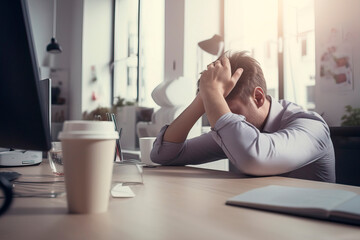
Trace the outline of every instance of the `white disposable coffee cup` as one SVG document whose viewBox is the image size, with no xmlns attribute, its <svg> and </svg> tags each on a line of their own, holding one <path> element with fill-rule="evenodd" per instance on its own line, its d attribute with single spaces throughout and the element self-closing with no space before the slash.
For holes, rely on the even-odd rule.
<svg viewBox="0 0 360 240">
<path fill-rule="evenodd" d="M 150 156 L 151 151 L 153 147 L 153 144 L 156 138 L 157 137 L 143 137 L 139 139 L 140 152 L 140 156 L 141 162 L 145 163 L 147 165 L 159 165 L 157 164 L 152 162 Z"/>
<path fill-rule="evenodd" d="M 65 121 L 62 132 L 58 135 L 62 143 L 65 181 L 67 197 L 68 209 L 70 213 L 96 213 L 107 212 L 109 201 L 113 167 L 113 162 L 115 151 L 115 142 L 119 135 L 115 128 L 114 123 L 110 121 Z"/>
</svg>

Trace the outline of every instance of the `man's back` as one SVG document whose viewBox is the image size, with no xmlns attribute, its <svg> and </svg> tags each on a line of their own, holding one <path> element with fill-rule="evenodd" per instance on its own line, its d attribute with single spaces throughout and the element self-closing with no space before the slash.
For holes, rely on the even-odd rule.
<svg viewBox="0 0 360 240">
<path fill-rule="evenodd" d="M 320 115 L 314 112 L 303 110 L 300 106 L 285 100 L 276 101 L 272 100 L 272 109 L 271 113 L 274 116 L 270 116 L 264 128 L 264 131 L 273 132 L 281 131 L 281 130 L 289 128 L 297 128 L 307 133 L 314 143 L 314 145 L 322 146 L 323 150 L 314 155 L 312 161 L 297 169 L 287 173 L 283 174 L 283 176 L 308 179 L 311 180 L 318 180 L 328 182 L 335 182 L 335 156 L 332 142 L 330 136 L 330 132 L 326 123 Z M 319 125 L 314 126 L 314 121 L 322 123 Z M 274 119 L 276 119 L 277 123 L 274 123 Z M 305 153 L 306 149 L 304 149 Z"/>
</svg>

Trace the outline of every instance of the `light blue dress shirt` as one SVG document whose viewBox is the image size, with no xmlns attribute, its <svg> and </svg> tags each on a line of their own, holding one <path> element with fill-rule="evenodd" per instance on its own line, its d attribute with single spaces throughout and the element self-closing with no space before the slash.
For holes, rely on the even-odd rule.
<svg viewBox="0 0 360 240">
<path fill-rule="evenodd" d="M 270 97 L 271 107 L 264 128 L 261 132 L 254 126 L 246 120 L 244 116 L 231 113 L 224 114 L 216 123 L 214 127 L 209 133 L 187 140 L 183 143 L 172 143 L 163 141 L 163 136 L 168 126 L 164 126 L 158 135 L 151 153 L 151 161 L 164 165 L 176 165 L 199 164 L 226 158 L 235 166 L 238 171 L 244 174 L 258 176 L 278 175 L 297 178 L 330 182 L 335 182 L 335 156 L 328 126 L 321 116 L 314 112 L 303 110 L 300 106 L 284 100 L 276 101 Z"/>
</svg>

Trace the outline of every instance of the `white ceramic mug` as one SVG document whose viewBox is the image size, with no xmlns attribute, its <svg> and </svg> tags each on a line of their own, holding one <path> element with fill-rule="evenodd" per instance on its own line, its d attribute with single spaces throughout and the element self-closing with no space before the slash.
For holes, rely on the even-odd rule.
<svg viewBox="0 0 360 240">
<path fill-rule="evenodd" d="M 151 151 L 153 147 L 153 144 L 156 138 L 157 137 L 143 137 L 139 139 L 140 152 L 140 156 L 141 162 L 142 162 L 147 165 L 159 165 L 157 164 L 152 162 L 150 156 Z"/>
<path fill-rule="evenodd" d="M 119 136 L 115 130 L 114 123 L 109 121 L 65 121 L 62 132 L 58 136 L 62 143 L 64 170 L 67 198 L 68 208 L 70 213 L 99 213 L 107 211 L 109 201 L 113 167 L 113 160 L 115 152 L 115 141 Z"/>
</svg>

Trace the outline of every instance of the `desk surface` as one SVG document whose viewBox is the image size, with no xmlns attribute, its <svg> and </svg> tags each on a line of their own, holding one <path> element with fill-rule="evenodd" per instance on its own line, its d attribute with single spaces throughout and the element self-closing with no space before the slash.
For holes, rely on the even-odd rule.
<svg viewBox="0 0 360 240">
<path fill-rule="evenodd" d="M 360 193 L 360 188 L 356 187 L 279 177 L 246 178 L 242 180 L 232 173 L 186 167 L 158 167 L 144 170 L 144 185 L 131 186 L 137 197 L 127 199 L 111 198 L 108 212 L 103 214 L 87 215 L 79 215 L 67 214 L 66 197 L 50 198 L 15 198 L 10 210 L 0 220 L 0 239 L 142 239 L 268 239 L 360 239 L 360 227 L 318 220 L 224 205 L 225 201 L 230 197 L 254 188 L 272 184 L 288 186 L 328 188 L 344 189 Z M 12 169 L 19 172 L 38 174 L 48 173 L 50 167 L 44 163 L 39 166 Z"/>
</svg>

